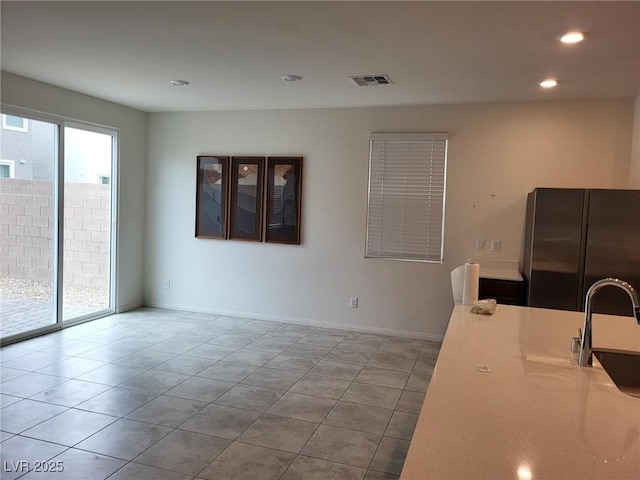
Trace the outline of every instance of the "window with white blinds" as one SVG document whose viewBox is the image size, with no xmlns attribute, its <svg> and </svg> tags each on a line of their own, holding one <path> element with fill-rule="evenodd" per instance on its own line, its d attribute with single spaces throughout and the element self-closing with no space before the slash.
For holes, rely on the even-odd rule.
<svg viewBox="0 0 640 480">
<path fill-rule="evenodd" d="M 418 261 L 443 262 L 444 211 L 446 186 L 447 133 L 383 134 L 370 134 L 370 159 L 366 249 L 365 257 Z"/>
</svg>

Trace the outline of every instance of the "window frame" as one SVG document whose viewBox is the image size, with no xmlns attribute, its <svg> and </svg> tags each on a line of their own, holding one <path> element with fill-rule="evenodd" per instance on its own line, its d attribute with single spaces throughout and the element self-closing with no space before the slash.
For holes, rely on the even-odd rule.
<svg viewBox="0 0 640 480">
<path fill-rule="evenodd" d="M 6 130 L 24 133 L 28 133 L 28 118 L 22 117 L 16 115 L 6 114 L 2 114 L 2 128 Z M 23 127 L 18 127 L 14 126 L 7 123 L 7 116 L 18 118 L 22 118 L 23 122 Z"/>
<path fill-rule="evenodd" d="M 365 258 L 372 258 L 390 260 L 442 264 L 444 259 L 445 212 L 448 154 L 448 133 L 371 133 L 369 137 L 369 163 L 367 195 L 367 210 L 365 244 Z M 384 157 L 374 158 L 374 147 L 378 148 L 376 143 L 405 143 L 409 149 L 409 144 L 422 143 L 433 146 L 440 146 L 443 150 L 441 155 L 432 155 L 426 158 L 438 168 L 442 169 L 442 179 L 441 194 L 434 197 L 442 203 L 439 239 L 435 236 L 435 240 L 439 240 L 439 251 L 437 255 L 430 255 L 426 248 L 422 257 L 412 252 L 403 249 L 402 244 L 405 238 L 404 232 L 400 235 L 402 239 L 397 246 L 399 249 L 390 254 L 384 254 L 381 247 L 382 242 L 378 242 L 378 249 L 371 249 L 370 235 L 376 234 L 382 236 L 384 231 L 383 214 L 381 213 L 373 219 L 372 210 L 372 199 L 377 198 L 382 206 L 386 195 L 380 190 L 373 192 L 372 187 L 374 169 L 383 170 Z M 423 187 L 425 202 L 432 200 L 433 194 L 430 190 L 434 188 L 434 183 L 430 179 Z M 410 195 L 402 192 L 402 198 L 416 198 L 415 192 Z M 391 196 L 398 197 L 398 191 L 387 194 L 387 199 Z M 377 226 L 371 225 L 374 219 L 379 221 Z M 405 205 L 402 210 L 403 214 L 408 210 Z M 429 235 L 425 239 L 425 247 L 428 243 Z M 408 155 L 405 161 L 409 161 Z M 411 187 L 415 189 L 415 184 Z"/>
<path fill-rule="evenodd" d="M 15 161 L 11 160 L 0 159 L 0 165 L 5 165 L 9 166 L 9 177 L 0 177 L 1 178 L 15 179 Z"/>
</svg>

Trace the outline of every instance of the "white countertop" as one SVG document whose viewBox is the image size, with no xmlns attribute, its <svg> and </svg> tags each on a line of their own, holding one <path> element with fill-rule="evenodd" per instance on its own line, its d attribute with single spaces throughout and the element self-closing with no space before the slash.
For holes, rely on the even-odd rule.
<svg viewBox="0 0 640 480">
<path fill-rule="evenodd" d="M 507 260 L 477 259 L 470 259 L 470 263 L 478 263 L 480 266 L 480 278 L 516 281 L 523 281 L 523 278 L 520 272 L 519 261 Z"/>
<path fill-rule="evenodd" d="M 480 278 L 493 279 L 505 280 L 516 281 L 523 281 L 523 278 L 521 274 L 518 270 L 514 270 L 498 268 L 491 268 L 485 267 L 481 265 L 479 274 Z"/>
<path fill-rule="evenodd" d="M 456 305 L 454 309 L 404 466 L 401 480 L 455 479 L 571 479 L 640 478 L 640 400 L 620 392 L 594 357 L 594 367 L 577 367 L 577 355 L 570 352 L 571 337 L 582 327 L 583 313 L 500 305 L 493 316 L 470 314 L 468 306 Z M 631 317 L 594 315 L 593 347 L 640 352 L 640 329 Z M 493 373 L 478 373 L 476 364 L 488 364 Z"/>
</svg>

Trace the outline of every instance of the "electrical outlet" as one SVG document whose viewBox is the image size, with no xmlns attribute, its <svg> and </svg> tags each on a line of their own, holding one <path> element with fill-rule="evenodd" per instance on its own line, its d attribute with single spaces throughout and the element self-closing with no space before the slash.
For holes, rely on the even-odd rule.
<svg viewBox="0 0 640 480">
<path fill-rule="evenodd" d="M 485 240 L 483 239 L 477 239 L 476 242 L 476 250 L 481 251 L 485 250 Z"/>
<path fill-rule="evenodd" d="M 171 284 L 170 280 L 165 280 L 164 284 L 164 288 L 166 289 L 170 289 L 171 288 Z"/>
<path fill-rule="evenodd" d="M 356 297 L 351 297 L 349 303 L 350 308 L 358 308 L 358 298 Z"/>
<path fill-rule="evenodd" d="M 501 247 L 501 241 L 499 240 L 492 240 L 491 249 L 494 252 L 499 252 Z"/>
</svg>

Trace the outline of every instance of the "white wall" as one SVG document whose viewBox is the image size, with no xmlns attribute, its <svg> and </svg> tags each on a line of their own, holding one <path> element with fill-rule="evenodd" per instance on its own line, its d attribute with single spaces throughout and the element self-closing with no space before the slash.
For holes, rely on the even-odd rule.
<svg viewBox="0 0 640 480">
<path fill-rule="evenodd" d="M 449 271 L 475 253 L 475 238 L 501 239 L 502 252 L 483 255 L 497 259 L 519 259 L 522 251 L 526 193 L 535 187 L 605 187 L 627 188 L 630 165 L 633 100 L 619 101 L 473 105 L 391 108 L 150 114 L 147 175 L 147 204 L 145 282 L 145 303 L 152 305 L 271 319 L 335 323 L 360 328 L 413 332 L 427 338 L 437 338 L 444 333 L 452 306 Z M 369 132 L 450 132 L 444 265 L 363 259 L 367 191 L 368 139 Z M 204 154 L 235 155 L 300 155 L 304 157 L 302 246 L 194 239 L 196 156 Z M 360 298 L 359 309 L 347 308 L 350 295 Z M 171 289 L 164 289 L 165 280 L 171 280 Z"/>
<path fill-rule="evenodd" d="M 145 164 L 146 159 L 147 117 L 146 113 L 109 102 L 8 73 L 1 72 L 1 102 L 5 104 L 101 125 L 118 129 L 120 157 L 119 172 L 119 232 L 117 308 L 119 312 L 142 305 L 143 293 L 143 260 Z"/>
<path fill-rule="evenodd" d="M 634 119 L 633 126 L 633 136 L 632 145 L 631 162 L 629 180 L 629 188 L 634 189 L 640 189 L 640 96 L 635 99 Z"/>
</svg>

